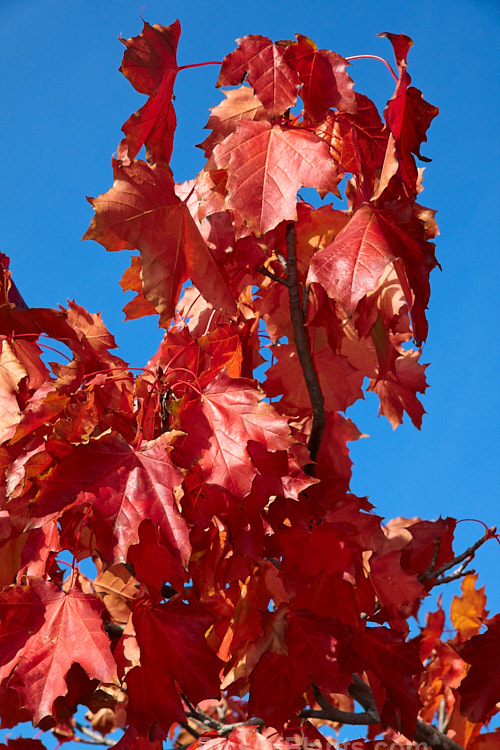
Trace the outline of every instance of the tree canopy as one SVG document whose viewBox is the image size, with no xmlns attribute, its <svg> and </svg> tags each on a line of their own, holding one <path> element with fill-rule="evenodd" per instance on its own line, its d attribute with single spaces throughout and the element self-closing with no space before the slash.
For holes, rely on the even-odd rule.
<svg viewBox="0 0 500 750">
<path fill-rule="evenodd" d="M 297 33 L 295 42 L 248 35 L 217 66 L 224 99 L 212 108 L 202 149 L 207 163 L 194 179 L 178 184 L 170 167 L 176 123 L 174 83 L 184 67 L 175 62 L 181 24 L 145 26 L 140 35 L 126 40 L 121 72 L 148 101 L 126 121 L 113 165 L 113 187 L 90 202 L 96 213 L 83 239 L 99 241 L 108 251 L 133 251 L 120 286 L 136 295 L 124 308 L 127 320 L 154 314 L 165 332 L 159 348 L 144 368 L 132 368 L 112 351 L 116 343 L 99 316 L 73 302 L 61 310 L 28 307 L 12 279 L 7 256 L 1 256 L 1 349 L 0 450 L 3 479 L 0 536 L 0 716 L 3 728 L 27 721 L 61 739 L 108 743 L 107 734 L 123 728 L 118 750 L 157 750 L 167 738 L 179 746 L 243 746 L 264 750 L 327 746 L 326 730 L 348 724 L 368 727 L 368 739 L 351 742 L 352 750 L 401 744 L 425 743 L 434 748 L 486 750 L 499 740 L 499 731 L 483 732 L 500 702 L 499 657 L 500 615 L 488 619 L 485 596 L 468 566 L 479 546 L 497 535 L 493 527 L 465 551 L 454 549 L 455 518 L 382 520 L 367 498 L 352 494 L 348 443 L 362 436 L 345 412 L 368 390 L 378 395 L 381 413 L 396 428 L 406 416 L 420 429 L 426 378 L 420 349 L 428 334 L 429 273 L 436 267 L 434 211 L 419 204 L 427 129 L 438 112 L 411 83 L 406 63 L 412 40 L 403 34 L 383 33 L 393 48 L 395 91 L 381 117 L 371 99 L 355 91 L 347 59 Z M 434 588 L 463 577 L 461 596 L 453 598 L 450 635 L 439 599 L 416 636 L 408 626 Z M 60 343 L 71 354 L 49 363 L 46 354 Z M 88 727 L 73 718 L 80 704 L 88 707 Z M 316 189 L 318 200 L 305 201 L 301 189 Z M 335 207 L 342 190 L 348 210 Z"/>
</svg>

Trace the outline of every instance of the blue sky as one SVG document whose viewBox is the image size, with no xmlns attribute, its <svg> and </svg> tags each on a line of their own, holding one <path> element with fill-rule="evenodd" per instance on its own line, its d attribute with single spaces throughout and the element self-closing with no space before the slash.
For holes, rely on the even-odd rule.
<svg viewBox="0 0 500 750">
<path fill-rule="evenodd" d="M 441 108 L 421 152 L 434 160 L 426 167 L 421 203 L 437 210 L 441 234 L 437 241 L 437 256 L 444 270 L 431 276 L 430 334 L 424 353 L 430 387 L 423 400 L 427 413 L 420 433 L 407 423 L 394 432 L 386 420 L 377 419 L 377 398 L 370 396 L 348 413 L 371 438 L 352 445 L 354 467 L 353 491 L 368 495 L 383 516 L 480 518 L 490 525 L 497 524 L 499 419 L 497 332 L 500 270 L 498 232 L 498 55 L 500 10 L 494 1 L 388 0 L 311 1 L 283 0 L 251 1 L 148 0 L 142 12 L 147 21 L 166 25 L 180 18 L 179 64 L 218 60 L 235 47 L 234 39 L 253 32 L 276 39 L 293 38 L 296 31 L 343 55 L 377 54 L 393 62 L 390 42 L 375 35 L 384 31 L 409 34 L 416 44 L 409 53 L 409 72 L 427 100 Z M 116 39 L 138 35 L 142 29 L 141 0 L 0 0 L 0 34 L 3 174 L 1 202 L 0 250 L 10 256 L 15 281 L 30 306 L 56 306 L 70 298 L 94 312 L 99 309 L 120 347 L 119 355 L 139 367 L 155 352 L 161 335 L 153 317 L 124 324 L 121 310 L 126 301 L 118 282 L 129 261 L 126 253 L 109 254 L 97 243 L 79 241 L 93 215 L 84 195 L 97 196 L 111 186 L 110 159 L 121 137 L 121 124 L 145 102 L 118 71 L 124 47 Z M 214 87 L 218 68 L 210 66 L 182 72 L 176 83 L 177 133 L 172 167 L 178 182 L 195 175 L 202 166 L 202 152 L 192 146 L 202 141 L 209 108 L 220 102 L 221 94 Z M 373 98 L 381 110 L 394 89 L 388 70 L 375 61 L 359 60 L 350 69 L 357 90 Z M 500 549 L 493 541 L 477 555 L 481 584 L 486 583 L 491 612 L 500 610 L 500 593 L 495 581 Z M 483 534 L 480 524 L 459 524 L 457 552 Z"/>
</svg>

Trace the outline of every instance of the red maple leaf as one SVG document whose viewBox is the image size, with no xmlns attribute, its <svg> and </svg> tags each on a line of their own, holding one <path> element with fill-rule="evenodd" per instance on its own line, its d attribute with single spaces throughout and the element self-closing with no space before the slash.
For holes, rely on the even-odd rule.
<svg viewBox="0 0 500 750">
<path fill-rule="evenodd" d="M 296 714 L 304 705 L 304 699 L 303 694 L 307 684 L 307 675 L 298 665 L 293 663 L 287 655 L 267 652 L 262 657 L 252 673 L 250 680 L 248 711 L 250 716 L 260 716 L 266 724 L 279 730 L 283 728 L 288 719 Z M 273 701 L 269 701 L 269 695 L 273 695 Z"/>
<path fill-rule="evenodd" d="M 216 307 L 232 313 L 235 308 L 234 300 L 223 277 L 200 234 L 186 205 L 176 195 L 171 171 L 167 166 L 156 165 L 152 167 L 141 161 L 136 161 L 129 167 L 121 165 L 119 161 L 113 160 L 115 182 L 111 190 L 96 199 L 88 199 L 97 213 L 83 239 L 93 239 L 101 243 L 108 250 L 137 249 L 141 252 L 143 296 L 152 303 L 160 315 L 160 325 L 168 321 L 174 315 L 174 308 L 183 284 L 189 277 L 208 301 Z"/>
<path fill-rule="evenodd" d="M 37 630 L 43 625 L 45 611 L 44 606 L 33 586 L 11 586 L 5 588 L 0 594 L 0 663 L 3 667 L 0 671 L 0 682 L 9 674 L 11 663 L 30 637 L 30 631 Z M 6 670 L 4 665 L 8 665 Z"/>
<path fill-rule="evenodd" d="M 145 21 L 141 35 L 126 40 L 119 39 L 127 48 L 124 54 L 120 70 L 138 91 L 149 96 L 147 103 L 137 112 L 132 115 L 122 127 L 127 143 L 127 158 L 132 161 L 145 143 L 152 161 L 168 163 L 172 153 L 174 132 L 176 125 L 176 117 L 172 102 L 174 82 L 178 71 L 176 60 L 177 46 L 181 31 L 179 22 L 175 21 L 172 25 L 165 27 L 156 24 L 152 26 Z"/>
<path fill-rule="evenodd" d="M 8 748 L 10 750 L 46 750 L 46 746 L 38 739 L 25 737 L 21 737 L 15 738 L 7 737 L 7 745 L 1 745 L 0 747 L 4 748 Z"/>
<path fill-rule="evenodd" d="M 453 537 L 456 525 L 456 520 L 452 518 L 440 519 L 436 521 L 422 521 L 416 518 L 405 522 L 413 538 L 404 547 L 402 559 L 402 564 L 405 570 L 415 573 L 423 570 L 427 570 L 433 565 L 435 569 L 454 559 L 453 546 Z M 436 556 L 436 540 L 439 540 L 439 549 Z"/>
<path fill-rule="evenodd" d="M 416 728 L 417 716 L 421 705 L 412 675 L 419 675 L 423 668 L 418 655 L 418 646 L 414 643 L 405 643 L 401 634 L 383 627 L 371 627 L 355 635 L 352 640 L 350 654 L 345 654 L 355 662 L 355 654 L 360 657 L 367 671 L 382 722 L 386 722 L 393 726 L 399 726 L 402 733 L 407 737 L 413 737 Z"/>
<path fill-rule="evenodd" d="M 377 213 L 368 205 L 364 205 L 356 211 L 348 223 L 337 235 L 331 244 L 314 255 L 309 270 L 308 281 L 320 283 L 330 297 L 339 301 L 350 311 L 354 310 L 360 299 L 368 292 L 376 289 L 380 278 L 388 264 L 395 256 L 378 220 Z"/>
<path fill-rule="evenodd" d="M 182 475 L 169 456 L 169 435 L 165 433 L 155 440 L 144 443 L 137 449 L 132 448 L 120 435 L 114 434 L 105 436 L 100 440 L 76 447 L 68 456 L 61 460 L 45 484 L 37 502 L 36 517 L 42 519 L 56 515 L 72 504 L 91 504 L 93 508 L 92 524 L 98 536 L 98 544 L 104 557 L 125 561 L 129 545 L 139 542 L 138 528 L 142 520 L 148 518 L 160 527 L 172 550 L 183 562 L 187 562 L 190 552 L 187 528 L 177 509 L 174 490 L 182 482 Z"/>
<path fill-rule="evenodd" d="M 426 132 L 432 121 L 439 113 L 438 108 L 425 101 L 418 89 L 409 86 L 411 79 L 406 69 L 406 60 L 409 49 L 413 42 L 407 35 L 397 35 L 385 32 L 379 35 L 387 37 L 393 46 L 399 71 L 399 77 L 394 95 L 388 103 L 384 115 L 390 134 L 379 184 L 372 199 L 380 198 L 392 178 L 396 173 L 410 195 L 415 196 L 418 191 L 418 174 L 413 153 L 422 161 L 430 160 L 420 155 L 420 145 L 427 140 Z"/>
<path fill-rule="evenodd" d="M 17 397 L 21 380 L 27 377 L 28 374 L 25 368 L 17 358 L 8 341 L 5 339 L 1 342 L 0 361 L 0 442 L 3 442 L 11 438 L 15 431 L 17 425 L 21 419 L 21 412 Z"/>
<path fill-rule="evenodd" d="M 13 280 L 12 279 L 11 271 L 9 270 L 10 258 L 3 253 L 0 252 L 0 304 L 2 305 L 7 304 L 19 309 L 27 309 L 28 307 Z"/>
<path fill-rule="evenodd" d="M 149 315 L 156 314 L 156 309 L 152 303 L 145 299 L 143 295 L 141 274 L 142 266 L 140 258 L 136 256 L 131 256 L 131 266 L 124 272 L 120 281 L 120 285 L 123 291 L 133 291 L 137 295 L 125 305 L 123 309 L 126 320 L 135 319 Z"/>
<path fill-rule="evenodd" d="M 325 522 L 313 529 L 310 533 L 303 529 L 297 527 L 279 529 L 275 535 L 274 542 L 276 550 L 283 559 L 279 574 L 292 590 L 303 585 L 307 582 L 316 579 L 323 571 L 331 575 L 353 581 L 354 577 L 356 560 L 359 554 L 359 550 L 353 541 L 345 542 L 345 527 L 340 524 Z"/>
<path fill-rule="evenodd" d="M 434 612 L 428 612 L 426 615 L 426 623 L 420 634 L 420 657 L 423 663 L 429 657 L 441 637 L 445 623 L 445 614 L 441 607 L 440 601 L 438 601 L 438 610 Z"/>
<path fill-rule="evenodd" d="M 242 379 L 233 379 L 223 372 L 216 376 L 204 391 L 200 398 L 189 402 L 180 414 L 180 423 L 187 436 L 176 452 L 187 463 L 198 459 L 207 484 L 217 484 L 241 499 L 248 494 L 257 471 L 246 448 L 249 439 L 263 443 L 267 450 L 284 450 L 295 444 L 289 432 L 287 420 L 279 415 L 273 407 L 263 401 L 264 394 L 256 390 L 249 381 Z"/>
<path fill-rule="evenodd" d="M 368 181 L 368 188 L 363 190 L 364 200 L 370 199 L 375 180 L 378 175 L 383 163 L 387 145 L 388 135 L 375 105 L 369 98 L 357 92 L 356 97 L 357 112 L 353 114 L 344 111 L 328 112 L 324 120 L 317 125 L 316 131 L 330 146 L 331 152 L 337 167 L 338 174 L 352 173 Z"/>
<path fill-rule="evenodd" d="M 389 32 L 381 32 L 376 36 L 388 38 L 392 45 L 398 67 L 406 65 L 408 53 L 411 47 L 414 43 L 410 37 L 404 34 L 396 34 Z"/>
<path fill-rule="evenodd" d="M 390 617 L 395 619 L 401 615 L 401 610 L 407 606 L 412 607 L 421 599 L 428 595 L 426 590 L 415 574 L 410 574 L 403 570 L 401 563 L 401 553 L 398 549 L 384 554 L 375 556 L 370 559 L 370 579 L 374 586 L 380 605 L 387 608 Z"/>
<path fill-rule="evenodd" d="M 379 222 L 395 256 L 403 260 L 404 270 L 400 269 L 396 262 L 395 266 L 401 285 L 404 291 L 412 322 L 414 338 L 418 347 L 426 338 L 428 326 L 425 314 L 430 295 L 429 275 L 432 269 L 438 265 L 434 252 L 434 244 L 427 241 L 437 233 L 436 223 L 426 221 L 426 210 L 414 203 L 400 201 L 399 205 L 384 208 L 378 212 Z M 411 295 L 407 290 L 408 285 L 411 290 Z"/>
<path fill-rule="evenodd" d="M 356 113 L 356 100 L 353 88 L 354 84 L 346 72 L 345 68 L 349 63 L 343 57 L 329 50 L 318 50 L 314 42 L 304 35 L 296 34 L 297 42 L 286 45 L 285 55 L 291 66 L 298 71 L 301 83 L 300 93 L 306 113 L 312 120 L 317 122 L 324 119 L 330 106 L 348 112 Z"/>
<path fill-rule="evenodd" d="M 297 220 L 296 195 L 300 187 L 314 186 L 318 190 L 337 192 L 337 174 L 326 144 L 316 135 L 304 130 L 276 125 L 263 121 L 240 120 L 237 129 L 214 148 L 213 158 L 218 167 L 227 169 L 228 174 L 226 206 L 237 211 L 257 235 L 261 235 L 277 226 L 282 220 Z"/>
<path fill-rule="evenodd" d="M 150 520 L 142 521 L 138 531 L 139 543 L 135 545 L 131 545 L 128 550 L 127 562 L 133 566 L 134 574 L 138 581 L 146 583 L 151 593 L 161 601 L 162 597 L 162 587 L 167 581 L 176 589 L 181 590 L 186 579 L 186 573 L 180 562 L 169 550 L 169 545 L 164 544 L 159 531 Z"/>
<path fill-rule="evenodd" d="M 140 602 L 134 610 L 133 621 L 141 653 L 141 672 L 133 670 L 135 682 L 141 680 L 145 698 L 150 691 L 146 682 L 150 679 L 156 684 L 156 694 L 161 697 L 157 703 L 169 701 L 169 713 L 154 716 L 167 728 L 172 722 L 179 719 L 179 714 L 182 710 L 175 683 L 196 703 L 207 698 L 218 697 L 220 690 L 219 674 L 222 664 L 206 643 L 205 634 L 211 623 L 211 618 L 203 609 L 193 604 L 188 605 L 180 601 L 172 599 L 167 603 L 163 603 L 153 606 Z M 128 673 L 128 681 L 132 673 Z"/>
<path fill-rule="evenodd" d="M 207 732 L 204 737 L 203 747 L 207 750 L 274 750 L 275 747 L 270 739 L 264 736 L 258 731 L 256 727 L 248 726 L 241 726 L 233 729 L 227 737 L 216 737 L 210 738 Z"/>
<path fill-rule="evenodd" d="M 395 361 L 393 372 L 387 374 L 384 380 L 370 381 L 369 390 L 378 393 L 380 400 L 379 414 L 383 414 L 388 418 L 394 429 L 403 421 L 403 412 L 406 411 L 417 428 L 421 427 L 424 409 L 416 394 L 425 392 L 427 385 L 424 371 L 427 366 L 419 363 L 420 351 L 404 350 Z"/>
<path fill-rule="evenodd" d="M 366 436 L 361 433 L 352 421 L 335 412 L 327 414 L 325 429 L 325 437 L 318 453 L 316 467 L 316 476 L 328 478 L 332 481 L 340 482 L 347 492 L 351 475 L 352 463 L 346 443 Z"/>
<path fill-rule="evenodd" d="M 154 663 L 149 661 L 143 666 L 136 666 L 127 673 L 127 693 L 129 697 L 129 702 L 127 706 L 127 718 L 133 728 L 146 737 L 156 737 L 156 732 L 159 728 L 159 739 L 165 738 L 172 723 L 185 721 L 185 713 L 178 693 L 172 679 L 168 673 L 158 668 L 158 662 Z"/>
<path fill-rule="evenodd" d="M 485 633 L 474 636 L 464 644 L 453 646 L 462 658 L 471 665 L 465 678 L 458 689 L 461 699 L 461 710 L 471 722 L 483 723 L 496 704 L 500 701 L 500 614 L 487 621 L 488 628 Z"/>
<path fill-rule="evenodd" d="M 212 129 L 212 133 L 198 146 L 204 150 L 207 157 L 212 153 L 214 146 L 235 130 L 240 119 L 259 120 L 268 120 L 269 117 L 261 101 L 257 97 L 249 86 L 243 86 L 238 89 L 223 91 L 226 99 L 215 107 L 211 108 L 211 114 L 205 128 Z"/>
<path fill-rule="evenodd" d="M 51 714 L 54 701 L 57 697 L 66 695 L 67 689 L 65 678 L 72 664 L 79 662 L 89 677 L 112 683 L 116 680 L 116 666 L 110 648 L 109 640 L 104 631 L 101 615 L 104 607 L 96 597 L 73 588 L 66 593 L 53 583 L 39 579 L 31 579 L 30 583 L 45 608 L 45 618 L 42 625 L 28 640 L 20 653 L 15 669 L 16 676 L 22 681 L 22 685 L 14 685 L 21 695 L 24 705 L 33 713 L 33 723 L 37 724 L 46 716 Z"/>
<path fill-rule="evenodd" d="M 260 35 L 249 35 L 237 40 L 239 47 L 224 58 L 216 86 L 236 85 L 242 83 L 248 71 L 247 80 L 271 117 L 279 115 L 295 105 L 296 101 L 299 82 L 298 76 L 287 60 L 282 49 L 268 38 Z"/>
<path fill-rule="evenodd" d="M 288 615 L 287 647 L 290 659 L 296 664 L 298 669 L 305 670 L 310 680 L 321 689 L 322 693 L 343 693 L 347 694 L 347 690 L 352 681 L 352 672 L 344 671 L 338 663 L 339 641 L 342 632 L 334 618 L 320 617 L 309 612 L 309 611 L 291 611 Z"/>
</svg>

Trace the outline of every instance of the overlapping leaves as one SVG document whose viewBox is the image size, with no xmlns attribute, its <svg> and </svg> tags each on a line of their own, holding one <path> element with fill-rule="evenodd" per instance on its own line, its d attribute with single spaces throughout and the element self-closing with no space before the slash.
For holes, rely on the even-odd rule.
<svg viewBox="0 0 500 750">
<path fill-rule="evenodd" d="M 249 726 L 238 726 L 220 737 L 204 734 L 194 744 L 268 749 L 324 739 L 319 730 L 297 716 L 319 698 L 351 712 L 353 673 L 371 692 L 379 730 L 413 737 L 418 716 L 428 722 L 446 706 L 452 729 L 466 747 L 495 709 L 500 691 L 490 653 L 498 651 L 498 617 L 486 621 L 485 601 L 469 577 L 451 611 L 457 637 L 443 643 L 443 611 L 433 612 L 419 638 L 408 639 L 409 622 L 434 584 L 432 572 L 452 562 L 453 518 L 431 522 L 401 518 L 383 525 L 367 500 L 350 494 L 351 463 L 347 443 L 362 436 L 343 412 L 363 395 L 363 385 L 379 395 L 380 411 L 396 428 L 406 413 L 419 428 L 424 410 L 418 396 L 427 386 L 418 346 L 426 339 L 430 272 L 434 267 L 435 212 L 414 202 L 422 181 L 415 161 L 437 109 L 424 100 L 407 75 L 408 36 L 386 34 L 394 48 L 399 77 L 382 121 L 372 101 L 354 91 L 345 58 L 298 34 L 294 42 L 247 35 L 223 60 L 216 86 L 235 86 L 211 112 L 202 148 L 208 161 L 196 178 L 176 186 L 169 166 L 176 124 L 173 97 L 180 24 L 145 26 L 141 35 L 127 40 L 121 71 L 149 101 L 122 126 L 125 136 L 113 161 L 114 187 L 90 202 L 96 213 L 84 238 L 99 241 L 108 251 L 138 250 L 120 284 L 137 295 L 124 308 L 128 319 L 157 314 L 166 332 L 158 350 L 142 370 L 133 369 L 110 351 L 116 344 L 100 318 L 71 302 L 67 310 L 29 309 L 12 281 L 5 255 L 0 264 L 0 461 L 3 480 L 0 520 L 0 719 L 9 726 L 28 720 L 68 738 L 77 704 L 88 704 L 93 729 L 104 733 L 127 726 L 121 748 L 158 750 L 169 732 L 186 732 L 185 746 L 200 732 L 191 725 L 194 703 L 229 723 L 256 716 L 279 733 L 287 725 L 288 740 L 273 741 Z M 324 421 L 322 442 L 313 461 L 307 447 L 316 415 L 303 362 L 305 345 L 321 393 Z M 336 194 L 345 175 L 347 210 L 304 202 L 301 188 L 315 188 L 319 200 Z M 49 364 L 43 355 L 46 336 L 70 353 Z M 94 582 L 77 569 L 87 557 L 98 567 Z M 258 369 L 271 350 L 266 376 Z M 135 158 L 145 145 L 147 162 Z M 297 340 L 297 317 L 305 336 Z"/>
</svg>

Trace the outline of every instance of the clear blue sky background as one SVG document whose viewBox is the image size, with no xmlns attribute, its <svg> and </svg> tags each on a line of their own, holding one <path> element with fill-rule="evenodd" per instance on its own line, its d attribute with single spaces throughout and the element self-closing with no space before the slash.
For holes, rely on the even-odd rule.
<svg viewBox="0 0 500 750">
<path fill-rule="evenodd" d="M 498 523 L 498 434 L 499 412 L 498 379 L 499 228 L 498 211 L 498 61 L 500 9 L 495 0 L 406 0 L 322 0 L 249 0 L 241 3 L 225 0 L 148 0 L 142 12 L 147 21 L 166 25 L 179 18 L 183 29 L 178 52 L 180 64 L 220 59 L 235 47 L 234 39 L 254 32 L 276 39 L 293 38 L 296 31 L 345 56 L 367 53 L 393 58 L 389 41 L 375 37 L 381 31 L 410 34 L 416 44 L 409 53 L 409 72 L 427 100 L 441 109 L 421 153 L 434 159 L 426 168 L 421 203 L 437 209 L 441 233 L 436 252 L 444 270 L 433 273 L 429 338 L 423 354 L 431 387 L 423 399 L 427 413 L 420 433 L 407 423 L 394 432 L 385 419 L 377 419 L 377 398 L 371 395 L 348 414 L 371 438 L 352 445 L 354 468 L 353 491 L 368 495 L 382 516 L 481 518 L 489 525 Z M 127 300 L 117 283 L 129 262 L 127 253 L 108 254 L 96 243 L 79 241 L 93 214 L 84 195 L 97 196 L 111 187 L 110 159 L 121 137 L 121 124 L 146 101 L 118 71 L 124 49 L 116 38 L 135 36 L 142 30 L 139 0 L 0 0 L 0 34 L 3 176 L 1 191 L 0 250 L 11 256 L 15 281 L 30 306 L 56 306 L 70 298 L 94 312 L 99 309 L 119 344 L 121 357 L 139 367 L 154 353 L 161 337 L 153 317 L 123 324 L 121 309 Z M 204 139 L 208 108 L 220 102 L 221 94 L 214 87 L 218 68 L 210 66 L 181 73 L 175 87 L 178 124 L 173 162 L 174 174 L 178 181 L 193 177 L 202 166 L 202 152 L 192 146 Z M 350 70 L 357 90 L 373 98 L 381 110 L 392 93 L 394 84 L 387 70 L 376 61 L 358 60 Z M 477 557 L 481 584 L 486 583 L 491 612 L 500 610 L 500 594 L 496 581 L 500 549 L 493 541 Z M 479 524 L 459 524 L 459 552 L 482 534 Z"/>
</svg>

